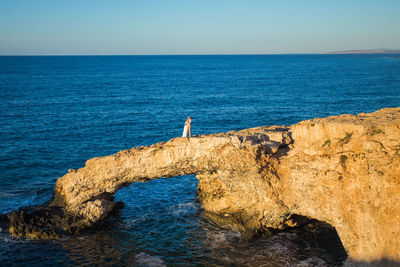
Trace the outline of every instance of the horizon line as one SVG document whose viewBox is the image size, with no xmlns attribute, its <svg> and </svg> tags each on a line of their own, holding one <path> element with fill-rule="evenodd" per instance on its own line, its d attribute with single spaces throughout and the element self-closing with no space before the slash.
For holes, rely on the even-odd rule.
<svg viewBox="0 0 400 267">
<path fill-rule="evenodd" d="M 399 54 L 400 50 L 376 52 L 371 53 L 371 50 L 349 50 L 345 51 L 324 52 L 296 53 L 219 53 L 214 53 L 204 54 L 200 53 L 174 54 L 175 53 L 167 54 L 145 54 L 147 53 L 139 54 L 50 54 L 52 53 L 46 54 L 0 54 L 1 57 L 14 56 L 218 56 L 249 55 L 329 55 L 336 54 L 345 55 L 368 54 Z M 357 53 L 352 53 L 353 51 L 357 51 Z"/>
</svg>

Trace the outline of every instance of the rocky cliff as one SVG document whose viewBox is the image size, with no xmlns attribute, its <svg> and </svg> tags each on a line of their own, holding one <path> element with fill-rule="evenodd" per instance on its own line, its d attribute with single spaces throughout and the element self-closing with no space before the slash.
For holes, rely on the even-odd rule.
<svg viewBox="0 0 400 267">
<path fill-rule="evenodd" d="M 185 138 L 177 138 L 150 146 L 132 148 L 110 156 L 94 158 L 87 161 L 84 168 L 72 170 L 57 180 L 52 201 L 43 206 L 21 209 L 7 215 L 9 231 L 14 235 L 44 238 L 53 238 L 65 233 L 75 233 L 99 224 L 122 204 L 113 202 L 113 194 L 121 188 L 135 182 L 141 182 L 159 178 L 193 174 L 198 178 L 198 193 L 201 204 L 212 218 L 223 221 L 247 233 L 257 233 L 299 225 L 307 219 L 315 219 L 326 222 L 335 227 L 350 258 L 359 261 L 370 261 L 384 259 L 400 261 L 400 164 L 400 108 L 391 109 L 387 108 L 370 114 L 346 115 L 304 121 L 291 126 L 281 126 L 261 127 L 239 131 L 193 137 L 189 141 Z"/>
</svg>

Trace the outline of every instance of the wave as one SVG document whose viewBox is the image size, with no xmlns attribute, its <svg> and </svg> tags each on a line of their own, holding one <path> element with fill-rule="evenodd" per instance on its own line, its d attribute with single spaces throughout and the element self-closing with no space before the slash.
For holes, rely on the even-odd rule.
<svg viewBox="0 0 400 267">
<path fill-rule="evenodd" d="M 162 267 L 167 266 L 163 260 L 159 257 L 150 255 L 146 253 L 142 252 L 141 252 L 135 256 L 136 260 L 139 265 L 139 266 L 152 267 Z"/>
</svg>

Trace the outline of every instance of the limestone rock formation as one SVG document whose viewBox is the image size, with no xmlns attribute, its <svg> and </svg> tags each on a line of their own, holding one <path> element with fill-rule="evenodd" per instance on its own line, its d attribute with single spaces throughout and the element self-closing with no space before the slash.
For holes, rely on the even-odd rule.
<svg viewBox="0 0 400 267">
<path fill-rule="evenodd" d="M 307 218 L 325 222 L 335 227 L 350 258 L 356 261 L 370 261 L 384 259 L 400 262 L 400 108 L 386 108 L 370 114 L 344 115 L 304 121 L 292 126 L 259 127 L 240 131 L 192 137 L 189 142 L 186 138 L 176 138 L 167 142 L 125 150 L 110 156 L 94 158 L 87 161 L 85 167 L 78 170 L 69 170 L 67 174 L 57 180 L 52 201 L 45 206 L 28 210 L 24 209 L 8 214 L 9 231 L 17 236 L 51 238 L 64 233 L 73 233 L 100 223 L 121 205 L 113 201 L 113 195 L 117 190 L 134 182 L 141 182 L 159 178 L 193 174 L 199 179 L 198 194 L 202 205 L 212 218 L 223 221 L 245 232 L 257 233 L 299 225 Z M 45 209 L 36 218 L 32 218 L 35 209 Z M 28 222 L 38 222 L 39 229 Z M 56 211 L 48 213 L 49 209 Z M 58 214 L 55 219 L 52 214 Z"/>
<path fill-rule="evenodd" d="M 386 108 L 370 114 L 346 115 L 306 121 L 293 125 L 291 129 L 294 145 L 287 157 L 282 157 L 278 170 L 281 181 L 280 198 L 292 213 L 298 214 L 329 223 L 335 227 L 350 258 L 360 261 L 370 261 L 384 258 L 400 262 L 400 108 L 392 109 Z"/>
<path fill-rule="evenodd" d="M 288 131 L 289 127 L 263 127 L 235 132 L 193 137 L 189 141 L 185 138 L 176 138 L 164 143 L 160 143 L 147 147 L 138 147 L 123 151 L 110 156 L 94 158 L 86 162 L 85 167 L 76 171 L 71 170 L 64 176 L 58 179 L 55 187 L 56 199 L 56 205 L 62 204 L 69 213 L 81 216 L 90 223 L 96 222 L 106 217 L 113 209 L 115 204 L 110 198 L 117 190 L 134 182 L 140 182 L 161 177 L 169 177 L 193 174 L 199 179 L 199 193 L 204 209 L 212 213 L 233 215 L 241 221 L 236 225 L 248 229 L 260 229 L 259 217 L 267 207 L 274 206 L 276 210 L 283 207 L 267 196 L 273 194 L 272 187 L 268 186 L 268 179 L 272 185 L 277 178 L 275 167 L 278 162 L 275 156 L 282 146 L 286 148 L 291 141 Z M 279 213 L 276 224 L 283 219 Z M 248 195 L 249 192 L 256 192 L 257 196 Z M 270 225 L 274 225 L 274 219 L 270 217 Z"/>
</svg>

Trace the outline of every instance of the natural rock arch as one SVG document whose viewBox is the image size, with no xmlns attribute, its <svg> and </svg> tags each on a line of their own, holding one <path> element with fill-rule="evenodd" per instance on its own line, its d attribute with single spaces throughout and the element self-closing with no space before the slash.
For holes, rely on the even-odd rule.
<svg viewBox="0 0 400 267">
<path fill-rule="evenodd" d="M 38 227 L 28 228 L 27 223 L 28 219 L 54 233 L 59 230 L 71 232 L 102 222 L 118 206 L 113 200 L 113 193 L 130 183 L 165 177 L 193 174 L 199 179 L 198 192 L 204 209 L 213 214 L 231 218 L 237 228 L 249 231 L 262 231 L 270 228 L 279 229 L 298 224 L 291 215 L 296 214 L 328 223 L 335 227 L 350 258 L 359 261 L 368 261 L 384 259 L 400 261 L 400 180 L 400 108 L 381 110 L 371 114 L 345 115 L 304 121 L 289 127 L 280 126 L 262 127 L 227 133 L 199 136 L 189 139 L 177 138 L 147 147 L 132 148 L 110 156 L 94 158 L 86 162 L 86 166 L 78 170 L 72 170 L 57 180 L 52 201 L 48 205 L 31 210 L 23 209 L 8 215 L 10 232 L 16 235 L 44 236 L 38 233 Z M 53 214 L 59 214 L 58 219 L 53 218 Z"/>
<path fill-rule="evenodd" d="M 285 151 L 292 140 L 289 135 L 288 127 L 262 127 L 236 132 L 193 137 L 189 140 L 185 138 L 176 138 L 164 143 L 159 143 L 149 146 L 132 148 L 110 156 L 94 158 L 87 161 L 84 167 L 78 170 L 71 170 L 65 175 L 57 180 L 53 205 L 62 205 L 70 213 L 79 215 L 90 223 L 94 223 L 105 218 L 115 207 L 116 203 L 110 197 L 121 188 L 135 182 L 140 182 L 163 177 L 170 177 L 194 174 L 199 179 L 198 190 L 203 206 L 210 212 L 217 213 L 236 214 L 242 216 L 243 226 L 247 228 L 260 229 L 260 224 L 255 222 L 254 217 L 259 217 L 260 211 L 272 205 L 282 206 L 271 201 L 268 196 L 272 194 L 272 188 L 264 183 L 269 179 L 271 185 L 276 184 L 277 174 L 275 169 L 279 155 Z M 247 194 L 245 190 L 250 185 L 258 195 L 246 199 L 242 194 Z"/>
</svg>

